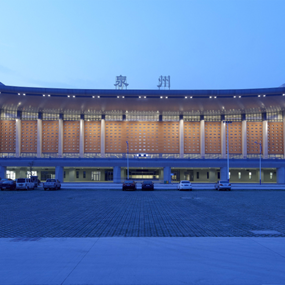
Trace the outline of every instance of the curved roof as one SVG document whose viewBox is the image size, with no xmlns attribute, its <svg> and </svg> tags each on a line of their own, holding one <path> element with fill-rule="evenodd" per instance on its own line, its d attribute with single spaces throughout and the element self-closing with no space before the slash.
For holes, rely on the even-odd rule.
<svg viewBox="0 0 285 285">
<path fill-rule="evenodd" d="M 79 113 L 121 111 L 155 111 L 164 112 L 195 113 L 206 114 L 260 112 L 267 111 L 285 110 L 285 87 L 272 88 L 252 89 L 206 90 L 133 90 L 99 89 L 70 89 L 50 88 L 20 87 L 0 85 L 0 108 L 5 109 L 11 109 L 24 110 L 38 112 L 74 112 Z"/>
</svg>

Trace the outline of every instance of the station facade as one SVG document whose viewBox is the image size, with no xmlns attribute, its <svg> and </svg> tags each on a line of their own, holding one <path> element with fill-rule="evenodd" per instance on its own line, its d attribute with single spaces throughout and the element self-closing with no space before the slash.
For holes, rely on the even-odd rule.
<svg viewBox="0 0 285 285">
<path fill-rule="evenodd" d="M 42 180 L 53 177 L 66 182 L 114 181 L 119 182 L 126 179 L 128 170 L 130 179 L 144 180 L 148 179 L 166 182 L 177 181 L 185 179 L 195 182 L 214 182 L 220 179 L 227 179 L 227 157 L 229 156 L 230 182 L 258 182 L 260 175 L 260 161 L 262 182 L 270 182 L 285 183 L 285 136 L 285 88 L 229 90 L 98 90 L 19 87 L 0 85 L 0 105 L 1 109 L 0 132 L 0 176 L 13 178 L 26 177 L 32 173 Z M 136 157 L 143 152 L 147 157 Z M 127 159 L 130 165 L 127 169 Z"/>
</svg>

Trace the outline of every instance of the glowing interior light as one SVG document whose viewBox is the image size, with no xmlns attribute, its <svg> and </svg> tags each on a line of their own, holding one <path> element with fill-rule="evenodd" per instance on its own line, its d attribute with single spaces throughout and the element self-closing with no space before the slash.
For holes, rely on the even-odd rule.
<svg viewBox="0 0 285 285">
<path fill-rule="evenodd" d="M 138 97 L 141 98 L 141 96 Z"/>
<path fill-rule="evenodd" d="M 168 96 L 164 97 L 167 99 L 168 99 Z"/>
<path fill-rule="evenodd" d="M 75 95 L 73 95 L 73 98 L 75 98 Z"/>
<path fill-rule="evenodd" d="M 23 97 L 24 96 L 27 94 L 23 93 Z"/>
<path fill-rule="evenodd" d="M 95 98 L 95 96 L 92 96 L 92 98 Z"/>
<path fill-rule="evenodd" d="M 116 97 L 119 98 L 119 96 Z"/>
<path fill-rule="evenodd" d="M 146 98 L 146 96 L 143 97 Z"/>
<path fill-rule="evenodd" d="M 122 98 L 125 98 L 125 96 L 122 96 Z"/>
<path fill-rule="evenodd" d="M 17 94 L 20 95 L 20 93 Z"/>
<path fill-rule="evenodd" d="M 70 95 L 66 96 L 69 97 L 70 97 Z"/>
<path fill-rule="evenodd" d="M 100 96 L 97 96 L 97 98 L 100 98 Z"/>
<path fill-rule="evenodd" d="M 263 95 L 263 97 L 266 97 L 266 95 Z"/>
<path fill-rule="evenodd" d="M 261 95 L 258 95 L 259 98 Z"/>
<path fill-rule="evenodd" d="M 236 96 L 233 96 L 233 98 L 236 98 Z"/>
<path fill-rule="evenodd" d="M 187 99 L 187 96 L 185 96 L 185 99 Z"/>
<path fill-rule="evenodd" d="M 45 94 L 43 94 L 43 97 L 45 97 Z"/>
<path fill-rule="evenodd" d="M 214 96 L 215 99 L 218 97 Z"/>
<path fill-rule="evenodd" d="M 194 97 L 190 96 L 191 99 Z"/>
<path fill-rule="evenodd" d="M 212 96 L 209 96 L 209 98 L 212 98 Z"/>
<path fill-rule="evenodd" d="M 50 97 L 50 94 L 48 94 L 48 97 Z"/>
<path fill-rule="evenodd" d="M 241 96 L 238 97 L 241 98 Z"/>
</svg>

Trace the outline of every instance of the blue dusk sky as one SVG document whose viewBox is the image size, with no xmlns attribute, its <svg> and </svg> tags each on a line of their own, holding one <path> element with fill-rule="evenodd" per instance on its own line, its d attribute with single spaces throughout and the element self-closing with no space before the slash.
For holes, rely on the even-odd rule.
<svg viewBox="0 0 285 285">
<path fill-rule="evenodd" d="M 162 0 L 92 0 L 0 0 L 0 82 L 6 85 L 40 87 L 102 89 L 113 89 L 116 75 L 125 75 L 129 84 L 128 89 L 157 89 L 159 75 L 171 75 L 171 89 L 232 89 L 278 87 L 285 83 L 285 0 L 178 0 L 174 1 Z"/>
</svg>

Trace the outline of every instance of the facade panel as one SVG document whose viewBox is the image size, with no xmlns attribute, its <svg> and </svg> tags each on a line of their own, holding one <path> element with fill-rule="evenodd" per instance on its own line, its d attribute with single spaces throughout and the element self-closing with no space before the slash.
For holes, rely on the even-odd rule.
<svg viewBox="0 0 285 285">
<path fill-rule="evenodd" d="M 228 129 L 229 135 L 228 133 L 229 143 L 229 153 L 232 154 L 241 154 L 242 152 L 242 122 L 233 122 L 230 124 L 228 124 Z M 227 152 L 227 145 L 226 147 L 226 154 Z M 227 133 L 227 128 L 226 130 L 226 135 Z M 227 141 L 227 136 L 226 139 Z"/>
<path fill-rule="evenodd" d="M 190 153 L 199 154 L 200 152 L 200 122 L 184 122 L 184 153 L 186 154 Z"/>
<path fill-rule="evenodd" d="M 58 143 L 59 125 L 58 120 L 54 121 L 42 121 L 42 152 L 45 153 L 57 153 L 58 151 Z"/>
<path fill-rule="evenodd" d="M 101 149 L 101 144 L 100 146 L 101 140 L 101 122 L 99 121 L 85 121 L 84 124 L 84 152 L 87 153 L 100 153 Z"/>
<path fill-rule="evenodd" d="M 24 153 L 36 153 L 37 151 L 37 121 L 24 121 L 24 119 L 21 123 L 21 152 Z"/>
<path fill-rule="evenodd" d="M 162 132 L 161 136 L 163 144 L 162 147 L 163 147 L 159 153 L 174 154 L 178 154 L 179 152 L 179 122 L 159 122 L 162 123 Z"/>
<path fill-rule="evenodd" d="M 108 153 L 126 153 L 126 137 L 125 126 L 125 122 L 115 121 L 107 121 L 105 124 L 105 152 Z"/>
<path fill-rule="evenodd" d="M 260 148 L 259 144 L 257 144 L 254 142 L 261 143 L 262 145 L 263 148 L 263 130 L 262 122 L 247 122 L 247 153 L 250 154 L 259 154 L 260 152 Z"/>
<path fill-rule="evenodd" d="M 16 136 L 16 127 L 15 120 L 1 120 L 0 123 L 0 152 L 3 153 L 14 153 L 16 150 L 16 142 L 15 144 Z"/>
<path fill-rule="evenodd" d="M 66 153 L 79 153 L 79 147 L 80 127 L 80 121 L 63 121 L 63 152 Z"/>
<path fill-rule="evenodd" d="M 268 122 L 268 154 L 283 154 L 283 122 Z"/>
<path fill-rule="evenodd" d="M 208 154 L 220 154 L 221 152 L 221 122 L 205 122 L 205 153 Z"/>
</svg>

